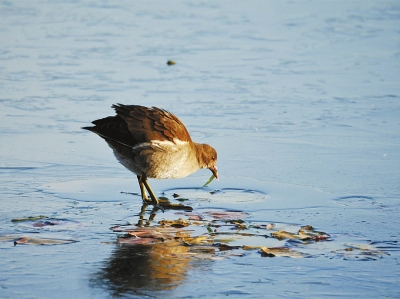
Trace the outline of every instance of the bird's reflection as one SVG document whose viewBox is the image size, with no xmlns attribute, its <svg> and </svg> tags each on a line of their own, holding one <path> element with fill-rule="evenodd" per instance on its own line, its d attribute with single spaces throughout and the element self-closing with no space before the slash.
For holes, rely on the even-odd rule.
<svg viewBox="0 0 400 299">
<path fill-rule="evenodd" d="M 188 252 L 191 247 L 185 246 L 173 239 L 162 242 L 162 241 L 150 244 L 128 244 L 121 242 L 116 246 L 111 255 L 104 263 L 101 269 L 96 273 L 91 282 L 94 287 L 106 288 L 112 292 L 113 296 L 120 296 L 127 293 L 143 295 L 156 291 L 169 290 L 175 288 L 184 282 L 187 272 L 191 266 L 191 261 L 194 257 Z M 137 226 L 149 227 L 154 219 L 156 214 L 154 210 L 146 215 L 146 206 L 143 206 L 139 216 Z"/>
</svg>

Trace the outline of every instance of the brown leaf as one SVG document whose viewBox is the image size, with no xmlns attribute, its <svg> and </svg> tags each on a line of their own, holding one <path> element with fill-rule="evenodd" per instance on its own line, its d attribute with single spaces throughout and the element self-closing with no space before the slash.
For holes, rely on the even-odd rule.
<svg viewBox="0 0 400 299">
<path fill-rule="evenodd" d="M 176 220 L 162 220 L 158 222 L 161 225 L 165 226 L 169 226 L 177 228 L 186 227 L 190 225 L 190 222 L 188 220 L 184 220 L 181 218 L 180 218 Z"/>
<path fill-rule="evenodd" d="M 262 246 L 251 246 L 246 245 L 242 246 L 242 249 L 245 250 L 250 250 L 261 249 Z"/>
<path fill-rule="evenodd" d="M 281 230 L 280 231 L 271 233 L 271 236 L 280 240 L 287 239 L 294 239 L 307 240 L 311 239 L 311 237 L 307 235 L 301 235 L 288 232 Z"/>
<path fill-rule="evenodd" d="M 188 219 L 188 220 L 192 220 L 199 221 L 203 220 L 203 217 L 200 215 L 191 215 Z"/>
<path fill-rule="evenodd" d="M 320 231 L 315 231 L 313 227 L 309 225 L 308 225 L 300 228 L 298 232 L 299 235 L 306 235 L 310 237 L 323 236 L 327 237 L 329 235 L 324 232 Z"/>
<path fill-rule="evenodd" d="M 237 219 L 246 218 L 249 216 L 248 213 L 244 212 L 236 211 L 211 211 L 205 213 L 211 216 L 215 219 L 220 220 L 232 220 Z"/>
<path fill-rule="evenodd" d="M 227 244 L 221 243 L 217 243 L 219 244 L 213 244 L 213 246 L 216 246 L 220 251 L 224 251 L 237 249 L 241 247 L 239 246 L 232 246 Z"/>
<path fill-rule="evenodd" d="M 294 251 L 289 248 L 285 247 L 272 247 L 270 248 L 266 247 L 261 247 L 260 251 L 262 256 L 265 257 L 279 257 L 277 256 L 284 257 L 299 258 L 303 258 L 305 255 L 302 253 Z"/>
</svg>

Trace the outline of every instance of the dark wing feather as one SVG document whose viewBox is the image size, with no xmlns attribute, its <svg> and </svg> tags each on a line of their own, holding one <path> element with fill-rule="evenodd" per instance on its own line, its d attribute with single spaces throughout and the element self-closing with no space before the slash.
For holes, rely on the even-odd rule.
<svg viewBox="0 0 400 299">
<path fill-rule="evenodd" d="M 130 132 L 126 123 L 121 117 L 117 116 L 111 116 L 105 118 L 96 120 L 91 123 L 96 126 L 90 127 L 84 127 L 82 128 L 93 132 L 97 134 L 107 140 L 112 140 L 124 145 L 131 146 L 131 147 L 137 144 L 137 141 L 135 140 Z"/>
<path fill-rule="evenodd" d="M 158 140 L 162 141 L 166 140 L 171 141 L 176 138 L 182 141 L 192 142 L 190 136 L 184 124 L 173 114 L 165 110 L 156 107 L 148 108 L 143 106 L 133 105 L 126 105 L 118 104 L 112 106 L 115 110 L 118 116 L 125 121 L 130 132 L 133 137 L 138 143 L 143 142 L 148 142 L 152 140 Z"/>
</svg>

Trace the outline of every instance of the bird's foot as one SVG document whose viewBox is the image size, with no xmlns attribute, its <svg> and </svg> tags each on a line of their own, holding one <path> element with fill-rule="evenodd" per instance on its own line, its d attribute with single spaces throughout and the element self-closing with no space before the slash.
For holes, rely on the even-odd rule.
<svg viewBox="0 0 400 299">
<path fill-rule="evenodd" d="M 153 205 L 153 209 L 156 213 L 157 210 L 161 210 L 164 214 L 165 210 L 165 208 L 164 208 L 159 201 L 154 202 L 154 201 L 147 199 L 141 199 L 143 200 L 142 211 L 143 213 L 143 206 L 145 210 L 146 209 L 148 205 Z"/>
<path fill-rule="evenodd" d="M 153 207 L 154 205 L 154 209 L 155 211 L 160 210 L 161 210 L 164 214 L 165 210 L 160 204 L 154 204 Z"/>
</svg>

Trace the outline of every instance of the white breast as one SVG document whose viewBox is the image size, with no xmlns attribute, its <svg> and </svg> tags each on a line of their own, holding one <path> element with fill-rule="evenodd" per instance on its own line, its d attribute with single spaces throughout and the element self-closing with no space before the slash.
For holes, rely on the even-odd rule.
<svg viewBox="0 0 400 299">
<path fill-rule="evenodd" d="M 189 142 L 182 141 L 175 138 L 173 142 L 169 141 L 165 141 L 153 140 L 147 143 L 143 143 L 135 146 L 132 150 L 139 155 L 141 161 L 136 162 L 145 162 L 146 166 L 146 175 L 150 178 L 166 179 L 167 178 L 180 178 L 185 177 L 193 173 L 199 169 L 199 165 L 196 156 L 196 152 Z"/>
</svg>

